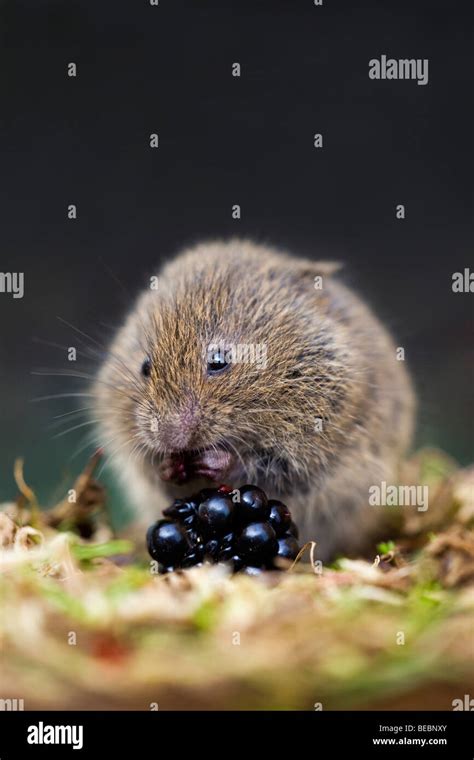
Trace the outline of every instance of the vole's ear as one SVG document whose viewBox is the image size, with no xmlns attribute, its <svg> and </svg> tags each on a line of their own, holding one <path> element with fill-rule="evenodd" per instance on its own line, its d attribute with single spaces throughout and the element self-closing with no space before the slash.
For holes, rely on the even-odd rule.
<svg viewBox="0 0 474 760">
<path fill-rule="evenodd" d="M 330 276 L 341 270 L 343 266 L 342 262 L 330 261 L 322 260 L 324 261 L 313 261 L 305 259 L 306 260 L 295 260 L 294 272 L 295 271 L 302 276 L 317 276 L 319 275 Z"/>
<path fill-rule="evenodd" d="M 322 261 L 314 261 L 307 259 L 295 258 L 289 255 L 280 257 L 277 263 L 273 259 L 268 268 L 266 274 L 271 279 L 280 275 L 284 272 L 286 276 L 289 274 L 291 278 L 295 283 L 299 282 L 303 283 L 309 280 L 315 280 L 316 277 L 330 277 L 339 271 L 344 266 L 340 262 L 324 260 Z"/>
</svg>

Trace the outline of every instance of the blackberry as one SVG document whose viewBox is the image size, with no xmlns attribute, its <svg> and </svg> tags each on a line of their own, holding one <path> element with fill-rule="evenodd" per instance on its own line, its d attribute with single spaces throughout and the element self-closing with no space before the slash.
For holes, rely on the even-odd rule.
<svg viewBox="0 0 474 760">
<path fill-rule="evenodd" d="M 204 546 L 204 555 L 208 558 L 215 560 L 217 560 L 218 555 L 221 549 L 219 540 L 215 538 L 208 541 Z"/>
<path fill-rule="evenodd" d="M 225 562 L 231 560 L 234 554 L 235 550 L 233 546 L 227 546 L 229 547 L 224 547 L 219 551 L 218 556 L 218 562 Z"/>
<path fill-rule="evenodd" d="M 216 492 L 220 492 L 219 489 L 209 488 L 204 488 L 197 494 L 195 498 L 197 499 L 198 503 L 198 505 L 203 501 L 214 495 Z"/>
<path fill-rule="evenodd" d="M 291 535 L 297 539 L 299 538 L 299 532 L 298 528 L 294 522 L 292 521 L 289 528 L 287 532 Z"/>
<path fill-rule="evenodd" d="M 232 569 L 233 567 L 234 572 L 238 572 L 244 568 L 244 563 L 241 557 L 237 555 L 233 555 L 231 559 Z"/>
<path fill-rule="evenodd" d="M 195 566 L 201 564 L 205 558 L 204 546 L 198 542 L 194 547 L 189 550 L 184 556 L 181 562 L 181 567 L 185 568 Z"/>
<path fill-rule="evenodd" d="M 256 566 L 269 560 L 274 556 L 278 550 L 278 544 L 275 531 L 269 523 L 259 522 L 252 523 L 245 527 L 237 539 L 236 546 L 237 552 L 248 565 Z"/>
<path fill-rule="evenodd" d="M 244 572 L 250 575 L 257 575 L 266 569 L 280 569 L 278 560 L 293 561 L 299 553 L 298 532 L 287 506 L 278 500 L 268 500 L 263 490 L 254 485 L 246 484 L 239 489 L 240 501 L 235 503 L 232 498 L 233 489 L 227 485 L 222 485 L 217 488 L 207 488 L 185 499 L 177 499 L 163 511 L 164 519 L 160 519 L 147 530 L 147 542 L 149 553 L 159 563 L 160 572 L 167 573 L 176 569 L 197 566 L 205 561 L 213 563 L 224 562 L 229 563 L 234 572 Z"/>
<path fill-rule="evenodd" d="M 239 489 L 240 497 L 240 503 L 239 516 L 242 522 L 247 523 L 266 520 L 269 516 L 268 500 L 264 492 L 258 487 L 251 485 L 244 485 Z"/>
<path fill-rule="evenodd" d="M 277 557 L 286 559 L 290 560 L 294 560 L 298 554 L 300 550 L 298 543 L 295 537 L 287 533 L 286 535 L 278 539 L 278 546 Z"/>
<path fill-rule="evenodd" d="M 197 513 L 198 523 L 201 530 L 204 535 L 222 535 L 227 532 L 232 525 L 232 519 L 234 508 L 234 504 L 231 498 L 225 494 L 217 492 L 207 498 L 199 505 Z"/>
<path fill-rule="evenodd" d="M 150 555 L 156 560 L 165 566 L 171 566 L 178 565 L 183 558 L 187 550 L 191 548 L 191 543 L 183 527 L 178 523 L 167 520 L 160 520 L 149 528 L 147 532 L 147 544 Z"/>
<path fill-rule="evenodd" d="M 185 523 L 191 519 L 196 517 L 198 502 L 195 502 L 191 499 L 187 500 L 175 499 L 172 505 L 163 511 L 163 515 L 166 517 L 176 521 Z"/>
<path fill-rule="evenodd" d="M 270 510 L 269 517 L 269 521 L 276 533 L 277 537 L 283 536 L 289 529 L 292 523 L 291 514 L 287 506 L 280 501 L 276 500 L 271 500 L 269 503 Z"/>
</svg>

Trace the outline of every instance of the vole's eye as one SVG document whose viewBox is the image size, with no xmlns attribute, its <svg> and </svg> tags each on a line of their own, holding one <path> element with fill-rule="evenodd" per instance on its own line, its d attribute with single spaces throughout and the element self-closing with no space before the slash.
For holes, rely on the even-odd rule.
<svg viewBox="0 0 474 760">
<path fill-rule="evenodd" d="M 217 351 L 212 353 L 208 356 L 207 367 L 207 372 L 210 376 L 221 372 L 229 367 L 230 363 L 226 359 L 225 355 L 221 351 Z"/>
<path fill-rule="evenodd" d="M 141 367 L 141 374 L 145 377 L 149 377 L 151 372 L 151 359 L 148 357 L 146 357 Z"/>
</svg>

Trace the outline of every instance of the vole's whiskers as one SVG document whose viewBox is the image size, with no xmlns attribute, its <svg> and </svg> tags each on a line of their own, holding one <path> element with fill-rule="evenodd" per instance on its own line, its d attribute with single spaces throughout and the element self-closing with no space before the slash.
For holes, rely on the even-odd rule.
<svg viewBox="0 0 474 760">
<path fill-rule="evenodd" d="M 87 373 L 73 372 L 68 370 L 52 371 L 44 369 L 31 371 L 31 374 L 36 376 L 51 377 L 68 377 L 93 381 L 110 388 L 116 392 L 121 394 L 133 401 L 138 401 L 139 397 L 133 394 L 128 388 L 110 383 Z M 138 390 L 138 383 L 137 385 L 137 392 Z M 94 396 L 97 394 L 90 394 Z"/>
<path fill-rule="evenodd" d="M 98 341 L 66 320 L 60 317 L 56 318 L 73 330 L 79 335 L 90 341 L 101 350 L 101 352 L 98 357 L 102 359 L 108 357 L 114 359 L 136 387 L 139 387 L 137 377 L 132 373 L 130 369 L 120 357 Z"/>
<path fill-rule="evenodd" d="M 98 479 L 100 477 L 105 467 L 109 465 L 113 458 L 117 455 L 120 450 L 133 443 L 134 439 L 136 439 L 136 433 L 134 433 L 113 450 L 108 453 L 105 457 L 101 467 L 98 472 L 97 477 Z M 104 445 L 108 450 L 110 446 L 117 438 L 121 436 L 121 432 L 120 432 L 107 441 Z"/>
<path fill-rule="evenodd" d="M 94 398 L 96 397 L 94 393 L 77 392 L 67 393 L 60 393 L 43 396 L 33 398 L 29 401 L 33 403 L 49 400 L 53 400 L 66 398 L 79 397 L 85 397 Z"/>
<path fill-rule="evenodd" d="M 88 407 L 84 407 L 66 412 L 62 413 L 63 414 L 54 415 L 53 418 L 54 420 L 58 420 L 67 416 L 76 415 L 80 414 L 81 412 L 85 412 L 89 411 L 94 407 L 90 406 L 86 406 Z"/>
<path fill-rule="evenodd" d="M 53 440 L 59 438 L 76 430 L 93 424 L 96 424 L 100 421 L 96 420 L 89 420 L 81 423 L 77 425 L 71 427 L 58 433 L 53 436 Z"/>
</svg>

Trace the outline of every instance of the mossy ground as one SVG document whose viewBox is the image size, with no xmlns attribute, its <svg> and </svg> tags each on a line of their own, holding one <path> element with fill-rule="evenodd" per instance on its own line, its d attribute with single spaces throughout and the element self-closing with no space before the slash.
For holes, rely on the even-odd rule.
<svg viewBox="0 0 474 760">
<path fill-rule="evenodd" d="M 224 566 L 206 566 L 164 576 L 153 574 L 146 559 L 135 556 L 132 542 L 113 537 L 102 508 L 103 492 L 92 476 L 94 461 L 76 483 L 77 502 L 71 506 L 66 500 L 49 511 L 38 510 L 33 491 L 24 483 L 20 465 L 16 473 L 20 494 L 16 504 L 4 505 L 0 517 L 0 595 L 3 612 L 0 624 L 2 698 L 23 698 L 25 709 L 320 709 L 452 709 L 452 701 L 474 693 L 474 471 L 461 469 L 439 452 L 426 451 L 405 464 L 404 481 L 428 484 L 431 507 L 424 513 L 397 507 L 397 518 L 385 543 L 375 548 L 371 559 L 342 559 L 321 572 L 309 562 L 301 562 L 285 573 L 268 573 L 259 578 L 230 574 Z"/>
</svg>

